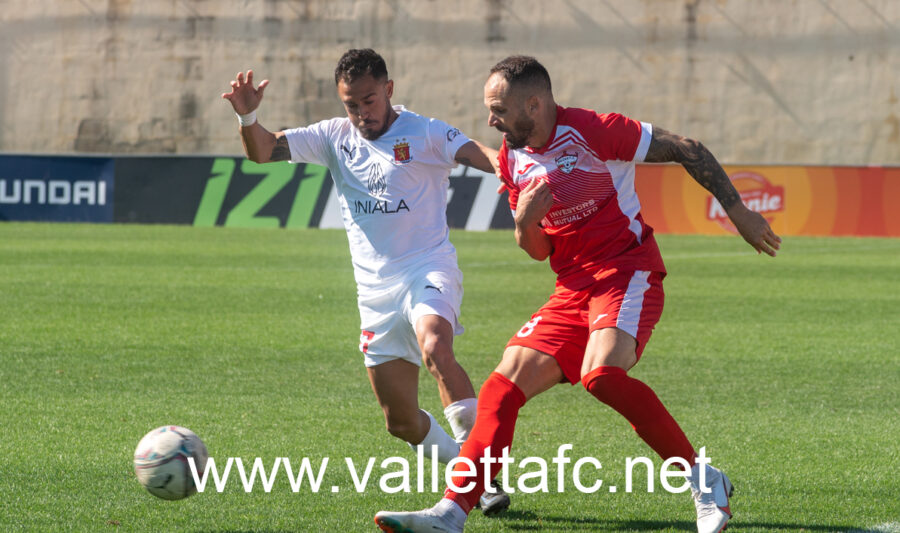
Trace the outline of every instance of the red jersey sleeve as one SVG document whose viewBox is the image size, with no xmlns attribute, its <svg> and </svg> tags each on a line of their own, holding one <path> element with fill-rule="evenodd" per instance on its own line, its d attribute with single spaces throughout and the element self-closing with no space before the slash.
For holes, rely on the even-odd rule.
<svg viewBox="0 0 900 533">
<path fill-rule="evenodd" d="M 601 160 L 608 161 L 616 160 L 627 161 L 634 160 L 638 147 L 641 142 L 643 130 L 641 123 L 618 113 L 611 113 L 599 114 L 590 110 L 582 110 L 584 115 L 578 117 L 579 129 L 585 139 Z"/>
<path fill-rule="evenodd" d="M 500 178 L 506 187 L 509 197 L 509 203 L 511 211 L 515 211 L 519 192 L 512 177 L 510 155 L 505 139 L 499 151 L 498 157 L 498 161 L 500 172 Z"/>
</svg>

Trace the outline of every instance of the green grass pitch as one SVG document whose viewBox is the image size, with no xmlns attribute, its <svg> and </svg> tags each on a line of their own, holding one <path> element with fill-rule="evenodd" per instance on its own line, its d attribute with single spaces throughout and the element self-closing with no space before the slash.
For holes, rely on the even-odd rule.
<svg viewBox="0 0 900 533">
<path fill-rule="evenodd" d="M 343 459 L 412 457 L 407 447 L 386 433 L 358 352 L 358 316 L 346 238 L 341 231 L 2 223 L 0 233 L 0 531 L 375 532 L 372 516 L 380 509 L 414 510 L 434 503 L 437 493 L 381 493 L 377 463 L 366 492 L 356 493 Z M 693 441 L 730 475 L 736 487 L 730 531 L 900 531 L 900 239 L 787 238 L 777 259 L 758 256 L 737 237 L 659 236 L 668 269 L 666 311 L 633 375 L 653 387 Z M 468 331 L 456 341 L 457 355 L 478 388 L 496 364 L 506 341 L 553 290 L 549 265 L 530 261 L 507 232 L 452 233 L 466 281 L 462 319 Z M 140 487 L 131 469 L 134 446 L 148 430 L 163 424 L 187 425 L 204 439 L 213 458 L 263 458 L 269 466 L 276 457 L 331 461 L 319 492 L 292 491 L 282 470 L 271 492 L 244 492 L 235 476 L 222 494 L 211 489 L 178 503 L 156 499 Z M 579 493 L 568 483 L 566 493 L 514 494 L 512 510 L 496 520 L 473 513 L 466 532 L 694 531 L 694 511 L 688 495 L 665 493 L 657 482 L 655 491 Z M 623 419 L 579 388 L 561 385 L 525 405 L 518 423 L 513 456 L 553 458 L 560 443 L 574 444 L 570 457 L 594 456 L 604 463 L 599 475 L 607 485 L 624 486 L 624 458 L 653 455 Z M 438 415 L 441 410 L 434 381 L 422 371 L 421 406 Z M 555 488 L 555 466 L 550 467 L 550 487 Z"/>
</svg>

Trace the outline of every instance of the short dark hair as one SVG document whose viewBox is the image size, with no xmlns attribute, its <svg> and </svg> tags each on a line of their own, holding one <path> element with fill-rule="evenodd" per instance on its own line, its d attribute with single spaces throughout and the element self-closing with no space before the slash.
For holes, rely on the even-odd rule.
<svg viewBox="0 0 900 533">
<path fill-rule="evenodd" d="M 503 59 L 491 68 L 491 74 L 500 73 L 510 86 L 530 86 L 539 89 L 544 89 L 552 93 L 552 87 L 550 77 L 545 67 L 538 62 L 534 57 L 521 55 L 514 55 Z"/>
<path fill-rule="evenodd" d="M 340 59 L 335 70 L 335 82 L 336 86 L 342 79 L 347 83 L 352 82 L 366 75 L 370 75 L 377 80 L 386 79 L 388 75 L 386 64 L 384 60 L 380 55 L 370 48 L 364 49 L 349 49 Z"/>
</svg>

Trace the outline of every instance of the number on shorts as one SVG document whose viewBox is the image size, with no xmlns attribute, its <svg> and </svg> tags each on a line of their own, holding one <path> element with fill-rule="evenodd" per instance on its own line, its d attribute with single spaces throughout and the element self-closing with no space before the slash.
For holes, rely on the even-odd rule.
<svg viewBox="0 0 900 533">
<path fill-rule="evenodd" d="M 369 346 L 369 342 L 374 338 L 375 334 L 373 331 L 362 330 L 360 338 L 360 343 L 359 348 L 362 353 L 366 354 Z"/>
<path fill-rule="evenodd" d="M 517 334 L 517 337 L 527 337 L 533 332 L 535 328 L 542 318 L 541 316 L 535 316 L 521 328 Z"/>
</svg>

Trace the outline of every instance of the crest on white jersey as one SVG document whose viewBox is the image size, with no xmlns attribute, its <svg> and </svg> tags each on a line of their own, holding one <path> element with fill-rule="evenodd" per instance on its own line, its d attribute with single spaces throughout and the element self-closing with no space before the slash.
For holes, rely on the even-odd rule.
<svg viewBox="0 0 900 533">
<path fill-rule="evenodd" d="M 559 169 L 568 174 L 574 169 L 577 162 L 578 156 L 577 152 L 570 154 L 564 150 L 563 154 L 554 159 Z"/>
<path fill-rule="evenodd" d="M 398 140 L 393 146 L 394 158 L 395 162 L 403 164 L 408 163 L 412 160 L 410 148 L 410 144 L 406 138 Z"/>
<path fill-rule="evenodd" d="M 370 194 L 374 197 L 380 197 L 386 190 L 386 180 L 382 169 L 379 164 L 375 163 L 370 166 L 367 187 Z"/>
</svg>

